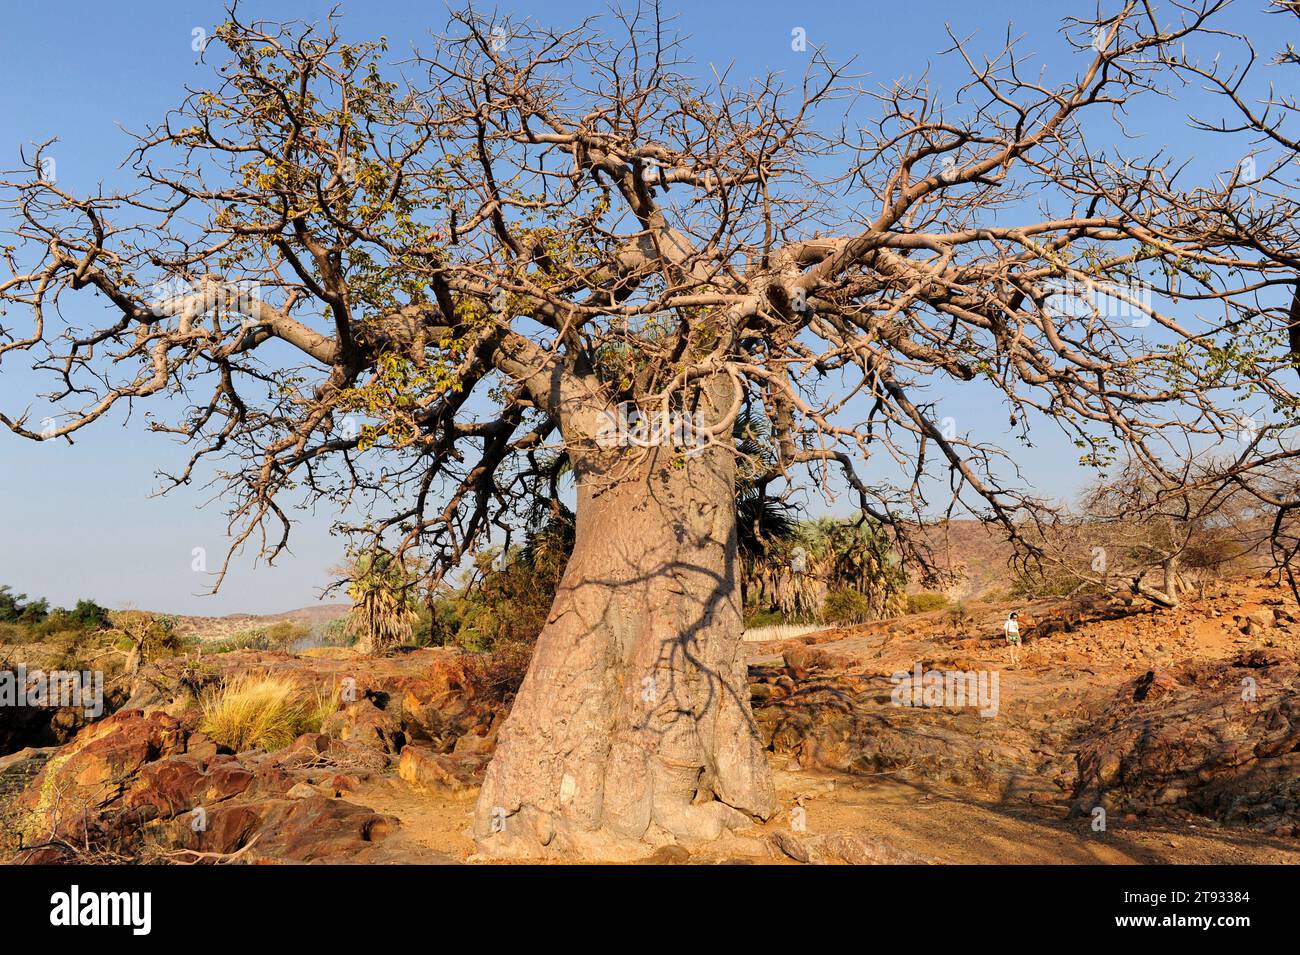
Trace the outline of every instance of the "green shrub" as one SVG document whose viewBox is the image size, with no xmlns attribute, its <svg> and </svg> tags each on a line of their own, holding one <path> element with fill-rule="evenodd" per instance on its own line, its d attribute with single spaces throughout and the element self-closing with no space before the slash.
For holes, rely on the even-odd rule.
<svg viewBox="0 0 1300 955">
<path fill-rule="evenodd" d="M 91 600 L 80 599 L 72 610 L 63 612 L 71 624 L 85 630 L 97 630 L 104 629 L 110 626 L 109 611 Z"/>
<path fill-rule="evenodd" d="M 289 621 L 279 621 L 263 629 L 263 637 L 268 649 L 288 651 L 296 644 L 311 636 L 311 630 L 307 626 Z"/>
<path fill-rule="evenodd" d="M 512 548 L 503 560 L 500 551 L 480 553 L 478 581 L 462 589 L 440 592 L 433 601 L 430 615 L 421 619 L 421 627 L 427 627 L 427 641 L 437 644 L 455 644 L 467 650 L 483 651 L 512 646 L 518 644 L 531 647 L 548 619 L 557 589 L 573 545 L 574 524 L 567 512 L 554 517 L 520 546 Z"/>
<path fill-rule="evenodd" d="M 872 602 L 863 594 L 855 590 L 845 588 L 829 591 L 823 604 L 822 615 L 825 622 L 835 624 L 865 623 L 872 617 Z"/>
<path fill-rule="evenodd" d="M 947 607 L 950 600 L 943 594 L 935 592 L 922 592 L 908 595 L 907 600 L 907 613 L 912 614 L 929 612 Z"/>
<path fill-rule="evenodd" d="M 40 624 L 49 613 L 48 601 L 44 599 L 28 601 L 26 594 L 15 594 L 8 585 L 0 585 L 0 622 L 9 622 L 30 625 Z"/>
<path fill-rule="evenodd" d="M 748 629 L 756 629 L 765 627 L 782 625 L 789 622 L 782 612 L 774 610 L 755 612 L 751 611 L 744 619 L 744 626 Z"/>
<path fill-rule="evenodd" d="M 80 600 L 72 611 L 59 608 L 50 609 L 47 601 L 43 599 L 24 603 L 26 595 L 14 594 L 8 586 L 0 585 L 0 644 L 53 643 L 60 647 L 74 643 L 80 645 L 92 642 L 89 638 L 109 626 L 107 612 L 92 601 Z"/>
<path fill-rule="evenodd" d="M 311 636 L 311 628 L 289 621 L 279 621 L 268 626 L 247 629 L 236 633 L 224 639 L 206 644 L 204 648 L 210 652 L 221 653 L 245 650 L 286 652 L 299 642 Z"/>
</svg>

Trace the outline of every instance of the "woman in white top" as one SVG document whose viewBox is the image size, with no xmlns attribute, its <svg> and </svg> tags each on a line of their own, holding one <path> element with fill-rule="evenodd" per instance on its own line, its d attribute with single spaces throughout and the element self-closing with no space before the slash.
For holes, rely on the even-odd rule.
<svg viewBox="0 0 1300 955">
<path fill-rule="evenodd" d="M 1020 632 L 1017 612 L 1011 612 L 1004 624 L 1004 629 L 1010 652 L 1010 661 L 1013 666 L 1018 668 L 1019 661 Z"/>
</svg>

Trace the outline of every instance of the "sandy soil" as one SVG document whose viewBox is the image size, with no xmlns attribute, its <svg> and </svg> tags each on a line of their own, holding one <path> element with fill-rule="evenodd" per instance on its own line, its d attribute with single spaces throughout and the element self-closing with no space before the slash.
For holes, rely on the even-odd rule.
<svg viewBox="0 0 1300 955">
<path fill-rule="evenodd" d="M 1089 820 L 1065 820 L 1063 809 L 1003 804 L 966 793 L 885 777 L 870 779 L 777 770 L 778 795 L 784 805 L 794 805 L 797 797 L 806 810 L 807 834 L 854 829 L 939 864 L 1300 864 L 1300 847 L 1293 841 L 1218 826 L 1213 822 L 1177 827 L 1111 820 L 1105 832 L 1093 832 Z M 393 777 L 350 796 L 351 800 L 402 820 L 393 843 L 425 862 L 474 862 L 474 844 L 469 835 L 473 795 L 458 799 L 418 790 Z M 794 864 L 792 860 L 768 846 L 765 836 L 791 825 L 787 811 L 767 823 L 714 846 L 695 848 L 690 861 L 698 863 L 739 862 Z"/>
</svg>

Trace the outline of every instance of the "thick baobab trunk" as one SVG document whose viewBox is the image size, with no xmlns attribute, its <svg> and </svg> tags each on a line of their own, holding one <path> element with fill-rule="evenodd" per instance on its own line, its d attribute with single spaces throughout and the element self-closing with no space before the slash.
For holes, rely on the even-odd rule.
<svg viewBox="0 0 1300 955">
<path fill-rule="evenodd" d="M 580 467 L 576 544 L 530 667 L 500 736 L 475 812 L 474 834 L 482 852 L 515 857 L 562 855 L 610 859 L 644 856 L 648 845 L 708 839 L 774 811 L 774 789 L 749 708 L 739 597 L 734 498 L 734 461 L 716 449 L 694 458 L 657 448 L 633 466 Z"/>
</svg>

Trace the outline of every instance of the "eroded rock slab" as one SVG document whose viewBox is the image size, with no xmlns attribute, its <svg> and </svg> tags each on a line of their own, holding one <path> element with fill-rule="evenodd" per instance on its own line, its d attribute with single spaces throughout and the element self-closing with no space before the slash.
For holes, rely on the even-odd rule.
<svg viewBox="0 0 1300 955">
<path fill-rule="evenodd" d="M 1141 815 L 1180 815 L 1192 813 L 1229 823 L 1248 824 L 1279 835 L 1300 835 L 1300 662 L 1296 658 L 1256 649 L 1225 662 L 1201 662 L 1164 670 L 1152 670 L 1126 684 L 1089 729 L 1078 750 L 1078 778 L 1072 809 L 1082 815 L 1098 807 Z"/>
</svg>

